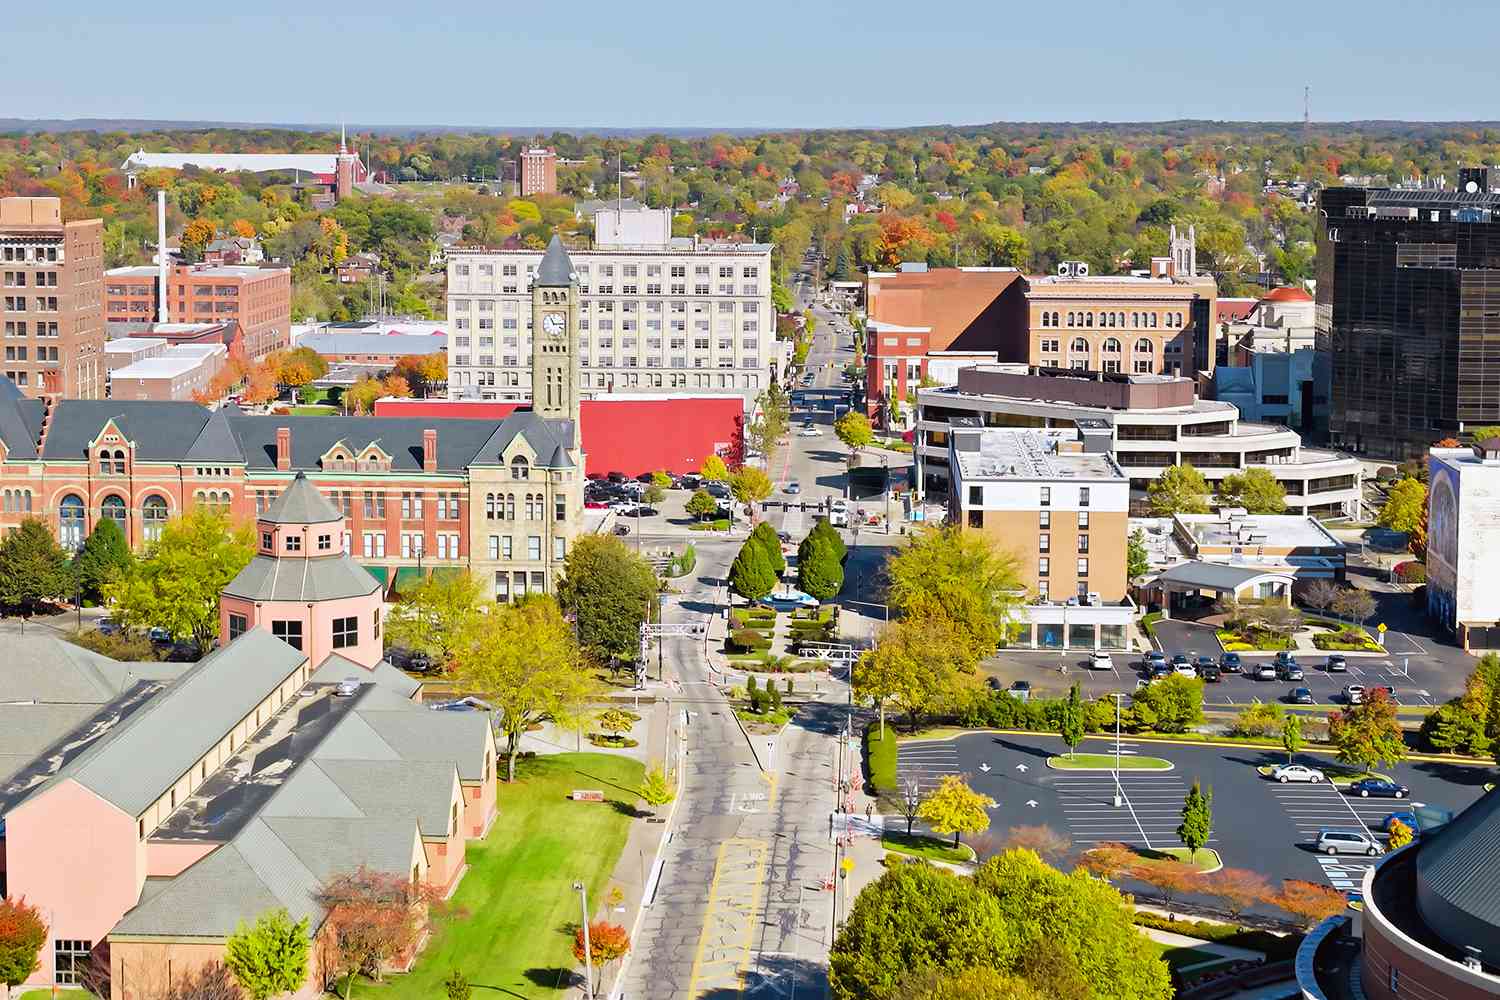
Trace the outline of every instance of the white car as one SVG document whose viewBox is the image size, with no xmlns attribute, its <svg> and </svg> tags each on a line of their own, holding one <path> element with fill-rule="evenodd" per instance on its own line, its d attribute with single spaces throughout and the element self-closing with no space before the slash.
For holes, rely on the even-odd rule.
<svg viewBox="0 0 1500 1000">
<path fill-rule="evenodd" d="M 1111 656 L 1103 652 L 1095 652 L 1090 655 L 1089 662 L 1090 669 L 1112 671 L 1114 667 Z"/>
<path fill-rule="evenodd" d="M 817 437 L 821 437 L 823 432 L 817 426 L 811 427 L 803 427 L 799 432 L 799 436 L 808 438 Z"/>
<path fill-rule="evenodd" d="M 1197 673 L 1193 666 L 1189 663 L 1178 663 L 1173 666 L 1173 671 L 1176 675 L 1191 678 L 1197 678 Z"/>
<path fill-rule="evenodd" d="M 1346 703 L 1350 705 L 1358 705 L 1363 701 L 1364 689 L 1362 685 L 1354 684 L 1346 686 L 1343 690 L 1343 697 Z"/>
<path fill-rule="evenodd" d="M 1293 781 L 1315 783 L 1326 780 L 1323 771 L 1296 764 L 1289 764 L 1275 767 L 1270 774 L 1273 779 L 1281 783 L 1288 783 Z"/>
</svg>

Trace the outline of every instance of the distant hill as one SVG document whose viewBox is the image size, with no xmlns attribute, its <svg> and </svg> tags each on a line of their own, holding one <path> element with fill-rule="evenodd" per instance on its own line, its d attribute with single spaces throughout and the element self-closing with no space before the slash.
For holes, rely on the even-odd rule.
<svg viewBox="0 0 1500 1000">
<path fill-rule="evenodd" d="M 124 132 L 129 133 L 207 129 L 257 130 L 264 129 L 316 133 L 338 132 L 340 124 L 242 122 L 218 121 L 85 118 L 75 119 L 32 119 L 0 117 L 0 133 Z M 783 130 L 735 128 L 597 128 L 567 129 L 433 125 L 406 125 L 372 126 L 351 122 L 348 127 L 363 134 L 398 136 L 445 134 L 527 136 L 566 132 L 572 134 L 629 137 L 660 135 L 671 137 L 692 138 L 716 134 L 751 135 Z"/>
</svg>

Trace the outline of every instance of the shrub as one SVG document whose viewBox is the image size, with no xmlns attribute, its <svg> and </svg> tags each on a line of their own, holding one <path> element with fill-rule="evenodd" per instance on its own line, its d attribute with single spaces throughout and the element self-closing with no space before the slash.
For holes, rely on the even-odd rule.
<svg viewBox="0 0 1500 1000">
<path fill-rule="evenodd" d="M 770 649 L 771 641 L 761 633 L 752 629 L 740 629 L 731 633 L 729 644 L 730 651 L 741 652 L 752 652 Z"/>
<path fill-rule="evenodd" d="M 1400 563 L 1394 567 L 1394 575 L 1398 582 L 1405 584 L 1424 584 L 1427 580 L 1427 573 L 1425 565 L 1413 560 Z"/>
<path fill-rule="evenodd" d="M 456 967 L 445 980 L 444 985 L 448 1000 L 471 1000 L 472 994 L 472 988 L 468 980 Z"/>
<path fill-rule="evenodd" d="M 1231 727 L 1231 731 L 1234 735 L 1266 738 L 1279 734 L 1285 714 L 1283 707 L 1279 703 L 1269 702 L 1250 705 L 1241 710 Z"/>
<path fill-rule="evenodd" d="M 139 662 L 158 659 L 157 650 L 145 635 L 121 633 L 107 634 L 92 630 L 83 630 L 69 634 L 68 639 L 75 644 L 115 660 Z"/>
</svg>

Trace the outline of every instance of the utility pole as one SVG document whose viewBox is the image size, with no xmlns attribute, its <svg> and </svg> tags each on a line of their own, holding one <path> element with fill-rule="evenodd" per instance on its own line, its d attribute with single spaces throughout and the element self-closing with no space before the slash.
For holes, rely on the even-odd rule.
<svg viewBox="0 0 1500 1000">
<path fill-rule="evenodd" d="M 585 956 L 585 995 L 588 1000 L 594 1000 L 595 996 L 592 977 L 591 946 L 589 927 L 589 913 L 587 902 L 586 888 L 581 881 L 576 881 L 573 886 L 580 894 L 582 910 L 582 927 Z"/>
</svg>

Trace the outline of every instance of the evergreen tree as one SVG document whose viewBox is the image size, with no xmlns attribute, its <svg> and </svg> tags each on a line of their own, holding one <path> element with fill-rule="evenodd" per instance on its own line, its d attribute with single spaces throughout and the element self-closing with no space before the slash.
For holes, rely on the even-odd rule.
<svg viewBox="0 0 1500 1000">
<path fill-rule="evenodd" d="M 73 585 L 66 555 L 44 522 L 35 518 L 27 518 L 0 543 L 0 604 L 17 610 L 28 617 L 44 604 L 71 596 Z"/>
<path fill-rule="evenodd" d="M 1081 742 L 1085 734 L 1084 716 L 1079 683 L 1075 682 L 1071 688 L 1067 700 L 1063 703 L 1059 726 L 1060 736 L 1069 749 L 1070 757 Z"/>
<path fill-rule="evenodd" d="M 809 538 L 817 538 L 828 543 L 833 550 L 838 561 L 843 564 L 847 557 L 847 547 L 837 529 L 833 528 L 826 517 L 820 517 L 809 534 Z"/>
<path fill-rule="evenodd" d="M 1210 836 L 1212 824 L 1212 789 L 1204 791 L 1196 779 L 1185 799 L 1182 814 L 1182 821 L 1176 832 L 1183 845 L 1189 849 L 1195 863 L 1197 851 L 1205 845 Z"/>
<path fill-rule="evenodd" d="M 307 918 L 293 922 L 285 909 L 263 913 L 253 926 L 240 925 L 226 941 L 225 961 L 239 986 L 250 1000 L 263 1000 L 300 989 L 307 976 L 310 945 Z"/>
<path fill-rule="evenodd" d="M 825 535 L 819 535 L 815 529 L 799 546 L 798 559 L 798 585 L 801 590 L 821 601 L 828 601 L 835 597 L 842 588 L 844 581 L 844 572 L 837 553 Z"/>
<path fill-rule="evenodd" d="M 752 538 L 743 544 L 730 569 L 729 578 L 733 592 L 750 602 L 757 601 L 771 593 L 775 586 L 776 579 L 763 546 Z"/>
<path fill-rule="evenodd" d="M 83 597 L 96 603 L 101 600 L 103 587 L 113 576 L 129 571 L 132 558 L 128 543 L 118 523 L 111 518 L 101 518 L 73 561 L 73 572 Z"/>
<path fill-rule="evenodd" d="M 779 577 L 786 569 L 786 560 L 781 550 L 780 537 L 768 521 L 761 521 L 750 534 L 749 540 L 761 545 L 766 555 L 772 571 Z"/>
</svg>

